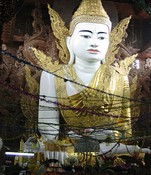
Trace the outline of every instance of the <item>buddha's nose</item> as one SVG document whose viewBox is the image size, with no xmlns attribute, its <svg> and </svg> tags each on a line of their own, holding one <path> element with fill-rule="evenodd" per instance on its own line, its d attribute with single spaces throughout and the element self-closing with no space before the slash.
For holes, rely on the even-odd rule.
<svg viewBox="0 0 151 175">
<path fill-rule="evenodd" d="M 94 48 L 98 47 L 99 46 L 95 43 L 90 45 L 90 46 Z"/>
</svg>

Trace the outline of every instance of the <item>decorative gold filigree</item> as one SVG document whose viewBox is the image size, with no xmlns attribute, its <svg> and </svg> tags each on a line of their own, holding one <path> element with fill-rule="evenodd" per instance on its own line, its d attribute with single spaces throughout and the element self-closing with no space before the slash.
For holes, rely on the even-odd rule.
<svg viewBox="0 0 151 175">
<path fill-rule="evenodd" d="M 108 51 L 106 57 L 106 63 L 109 65 L 113 63 L 115 58 L 115 56 L 118 52 L 119 49 L 118 44 L 120 44 L 124 36 L 125 36 L 126 30 L 128 26 L 129 22 L 131 18 L 131 16 L 128 17 L 120 21 L 115 28 L 111 31 L 110 36 L 110 42 Z"/>
<path fill-rule="evenodd" d="M 99 0 L 82 0 L 82 1 L 79 7 L 75 12 L 72 18 L 73 19 L 77 17 L 78 16 L 86 15 L 95 16 L 103 16 L 101 17 L 109 18 L 109 17 L 104 9 L 102 5 L 102 2 Z M 92 8 L 93 6 L 93 10 Z"/>
<path fill-rule="evenodd" d="M 66 45 L 66 39 L 69 34 L 69 31 L 65 25 L 65 24 L 62 19 L 57 12 L 53 10 L 50 6 L 49 4 L 48 6 L 48 10 L 50 17 L 51 22 L 51 26 L 53 30 L 53 32 L 55 36 L 58 40 L 59 41 L 55 44 L 57 44 L 57 48 L 59 49 L 59 57 L 63 63 L 68 63 L 69 59 L 69 52 Z"/>
<path fill-rule="evenodd" d="M 112 126 L 112 129 L 116 128 L 116 130 L 124 130 L 127 137 L 131 136 L 131 129 L 130 106 L 128 98 L 130 96 L 128 84 L 128 80 L 127 76 L 122 75 L 111 66 L 106 66 L 106 64 L 102 64 L 98 71 L 96 73 L 93 79 L 89 85 L 91 88 L 85 88 L 82 91 L 80 87 L 74 86 L 78 93 L 74 95 L 70 96 L 67 95 L 66 86 L 66 82 L 59 78 L 55 77 L 56 87 L 57 94 L 59 103 L 61 104 L 60 109 L 62 115 L 67 124 L 72 127 L 76 130 L 78 127 L 78 132 L 83 132 L 83 130 L 79 131 L 81 127 L 96 127 L 100 128 L 107 129 Z M 66 76 L 66 72 L 71 80 L 75 81 L 76 72 L 72 66 L 71 67 L 67 66 L 57 72 L 61 76 Z M 77 76 L 76 83 L 84 85 Z M 67 108 L 67 111 L 65 106 L 70 106 L 71 108 Z"/>
<path fill-rule="evenodd" d="M 29 95 L 23 94 L 21 96 L 21 108 L 24 115 L 27 119 L 27 127 L 33 128 L 35 125 L 35 121 L 37 121 L 38 105 L 38 99 L 32 98 L 32 96 L 30 96 L 30 94 L 35 95 L 37 95 L 39 91 L 39 85 L 35 77 L 33 76 L 32 76 L 30 68 L 27 66 L 25 66 L 25 76 L 28 88 Z"/>
<path fill-rule="evenodd" d="M 120 22 L 112 31 L 110 37 L 110 43 L 108 52 L 106 58 L 106 64 L 104 64 L 104 71 L 101 70 L 97 73 L 98 77 L 101 81 L 98 83 L 96 82 L 97 86 L 92 88 L 96 88 L 100 90 L 107 92 L 105 93 L 96 93 L 95 89 L 93 94 L 93 90 L 89 91 L 85 90 L 83 92 L 79 92 L 80 96 L 80 100 L 85 104 L 77 103 L 74 104 L 79 105 L 85 105 L 89 109 L 94 107 L 95 111 L 82 111 L 84 116 L 81 121 L 79 113 L 74 112 L 71 110 L 66 110 L 62 109 L 63 116 L 67 116 L 66 118 L 64 117 L 65 120 L 69 125 L 78 127 L 79 126 L 89 127 L 91 126 L 100 127 L 100 122 L 102 127 L 105 125 L 113 125 L 114 121 L 115 128 L 121 129 L 125 130 L 128 134 L 131 133 L 130 114 L 129 106 L 129 102 L 121 97 L 129 97 L 129 92 L 127 86 L 127 78 L 125 81 L 125 76 L 120 75 L 127 75 L 129 70 L 129 66 L 135 57 L 135 56 L 127 58 L 126 60 L 122 61 L 114 68 L 110 69 L 110 65 L 114 62 L 115 56 L 118 51 L 118 45 L 122 40 L 124 36 L 129 22 L 131 17 L 128 17 Z M 59 57 L 64 63 L 68 63 L 69 59 L 69 55 L 68 50 L 66 44 L 66 38 L 69 34 L 68 30 L 65 25 L 58 13 L 56 13 L 48 4 L 49 13 L 51 21 L 51 25 L 55 36 L 58 40 L 57 48 L 59 49 Z M 44 54 L 43 52 L 33 49 L 34 53 L 39 60 L 40 64 L 43 68 L 47 70 L 54 71 L 58 70 L 62 67 L 57 63 L 55 67 L 51 61 L 52 59 Z M 58 97 L 60 104 L 66 103 L 61 99 L 67 98 L 65 83 L 61 78 L 57 80 L 58 90 Z M 70 106 L 71 102 L 77 102 L 70 98 L 68 102 L 64 105 Z M 127 120 L 125 123 L 123 118 L 120 118 L 121 112 L 123 116 L 127 116 Z M 100 99 L 96 107 L 96 102 L 91 99 Z M 109 115 L 109 117 L 102 117 L 103 113 Z M 114 97 L 109 94 L 115 94 L 120 97 Z M 99 113 L 93 116 L 90 113 L 92 112 L 94 113 L 98 112 Z M 65 73 L 58 71 L 61 76 Z M 116 101 L 122 102 L 117 105 Z M 124 86 L 125 92 L 122 91 Z M 116 120 L 112 115 L 113 116 L 117 116 Z M 76 105 L 77 109 L 80 107 Z M 122 111 L 123 107 L 126 109 Z M 123 103 L 126 106 L 122 106 Z M 83 106 L 80 106 L 81 110 Z M 68 118 L 72 115 L 73 117 Z M 54 70 L 52 69 L 58 67 Z M 120 86 L 118 86 L 120 81 Z M 119 87 L 115 89 L 114 87 Z M 64 93 L 61 92 L 65 91 Z"/>
<path fill-rule="evenodd" d="M 69 52 L 67 48 L 66 41 L 67 36 L 69 35 L 69 31 L 65 25 L 65 24 L 60 16 L 56 11 L 51 8 L 49 4 L 48 5 L 48 11 L 50 16 L 51 24 L 52 29 L 55 36 L 58 40 L 57 45 L 57 47 L 59 51 L 59 57 L 63 63 L 68 63 L 69 59 Z M 130 20 L 131 19 L 131 15 L 130 17 L 128 17 L 119 22 L 115 28 L 112 31 L 110 35 L 110 43 L 108 51 L 106 56 L 106 60 L 107 64 L 112 64 L 115 58 L 115 56 L 118 52 L 119 46 L 118 48 L 118 44 L 122 41 L 122 39 L 124 36 Z M 80 15 L 86 16 L 88 15 L 86 14 L 83 15 L 83 11 L 87 8 L 84 6 L 87 2 L 85 1 L 83 1 L 83 6 L 78 9 L 80 9 L 77 13 L 77 10 L 73 16 L 73 19 L 78 18 L 80 21 L 79 16 L 81 19 Z M 102 22 L 103 23 L 105 23 L 105 19 L 108 21 L 110 21 L 108 17 L 101 4 L 99 7 L 99 9 L 103 9 L 99 14 L 99 15 L 103 17 Z M 97 13 L 96 18 L 98 20 L 97 18 L 98 14 Z M 70 25 L 70 29 L 71 27 L 72 25 Z M 98 9 L 96 10 L 97 12 L 98 10 Z M 90 13 L 88 12 L 87 12 L 88 14 Z M 90 20 L 92 20 L 91 18 Z M 94 22 L 93 20 L 92 22 Z M 72 22 L 70 23 L 72 24 Z"/>
<path fill-rule="evenodd" d="M 57 43 L 57 47 L 59 50 L 59 56 L 64 63 L 67 63 L 69 60 L 69 52 L 66 45 L 66 38 L 69 34 L 69 33 L 68 29 L 65 26 L 65 24 L 62 19 L 57 12 L 55 12 L 48 4 L 50 18 L 51 20 L 51 25 L 55 36 L 59 41 L 58 45 Z M 119 47 L 118 46 L 118 45 L 122 40 L 125 35 L 126 30 L 128 26 L 129 22 L 131 18 L 131 17 L 132 16 L 128 17 L 119 22 L 115 28 L 112 31 L 110 35 L 110 43 L 108 51 L 106 57 L 106 62 L 107 64 L 111 64 L 114 62 L 115 56 L 118 52 Z"/>
<path fill-rule="evenodd" d="M 52 58 L 48 56 L 41 51 L 36 49 L 37 48 L 32 48 L 33 51 L 38 60 L 39 60 L 38 65 L 43 69 L 49 71 L 54 72 L 60 69 L 61 68 L 61 64 L 60 66 L 58 61 L 55 61 L 53 64 L 52 59 Z"/>
<path fill-rule="evenodd" d="M 108 26 L 109 30 L 111 30 L 111 22 L 108 15 L 107 14 L 104 8 L 103 8 L 101 0 L 82 0 L 82 1 L 78 9 L 77 9 L 72 17 L 72 20 L 70 24 L 70 34 L 72 34 L 75 27 L 78 23 L 83 22 L 91 22 L 104 24 Z"/>
<path fill-rule="evenodd" d="M 120 60 L 118 65 L 118 63 L 116 63 L 115 68 L 120 74 L 124 75 L 128 75 L 129 72 L 131 67 L 130 67 L 136 58 L 138 54 L 134 54 L 134 55 L 128 57 L 123 60 Z"/>
</svg>

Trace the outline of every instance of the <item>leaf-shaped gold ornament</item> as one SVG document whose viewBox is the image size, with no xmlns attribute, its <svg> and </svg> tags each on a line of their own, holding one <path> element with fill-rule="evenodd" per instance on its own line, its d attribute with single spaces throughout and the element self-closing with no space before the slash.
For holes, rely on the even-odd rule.
<svg viewBox="0 0 151 175">
<path fill-rule="evenodd" d="M 128 75 L 128 74 L 130 70 L 130 65 L 132 65 L 132 64 L 136 58 L 138 54 L 134 54 L 134 55 L 127 57 L 123 60 L 120 60 L 118 65 L 118 63 L 116 63 L 115 68 L 120 74 L 124 75 Z"/>
<path fill-rule="evenodd" d="M 110 42 L 108 51 L 106 57 L 106 63 L 110 65 L 111 64 L 114 62 L 115 56 L 118 52 L 119 49 L 118 44 L 120 44 L 122 40 L 126 33 L 126 30 L 128 26 L 129 22 L 131 18 L 131 16 L 128 17 L 120 21 L 111 32 L 110 35 Z"/>
<path fill-rule="evenodd" d="M 66 43 L 66 39 L 68 35 L 69 37 L 69 31 L 62 19 L 56 11 L 51 8 L 49 4 L 48 5 L 48 11 L 50 16 L 51 24 L 51 25 L 54 35 L 58 40 L 58 42 L 56 42 L 58 50 L 59 50 L 59 57 L 63 63 L 67 64 L 69 61 L 69 53 Z"/>
<path fill-rule="evenodd" d="M 38 60 L 39 60 L 38 65 L 44 70 L 51 71 L 49 72 L 54 72 L 60 69 L 61 67 L 61 63 L 60 65 L 58 61 L 53 62 L 55 63 L 52 62 L 52 58 L 48 56 L 41 51 L 36 49 L 37 48 L 32 48 L 33 51 Z"/>
</svg>

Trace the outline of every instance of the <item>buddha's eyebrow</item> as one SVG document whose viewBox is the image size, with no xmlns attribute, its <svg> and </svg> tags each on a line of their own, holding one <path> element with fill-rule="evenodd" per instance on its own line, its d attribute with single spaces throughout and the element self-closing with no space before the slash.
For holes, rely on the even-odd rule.
<svg viewBox="0 0 151 175">
<path fill-rule="evenodd" d="M 92 31 L 88 30 L 81 30 L 78 32 L 85 32 L 94 33 Z M 99 32 L 96 34 L 107 34 L 107 32 Z"/>
<path fill-rule="evenodd" d="M 99 32 L 96 34 L 107 34 L 107 32 Z"/>
<path fill-rule="evenodd" d="M 87 32 L 92 33 L 92 31 L 88 30 L 81 30 L 78 32 Z"/>
</svg>

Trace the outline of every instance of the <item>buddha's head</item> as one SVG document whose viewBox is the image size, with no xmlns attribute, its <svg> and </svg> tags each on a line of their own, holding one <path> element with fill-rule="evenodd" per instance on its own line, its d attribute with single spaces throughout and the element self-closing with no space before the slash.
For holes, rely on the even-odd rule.
<svg viewBox="0 0 151 175">
<path fill-rule="evenodd" d="M 77 57 L 84 60 L 91 61 L 97 61 L 104 62 L 105 60 L 105 56 L 107 52 L 109 44 L 109 34 L 111 30 L 111 22 L 109 18 L 109 17 L 104 9 L 100 0 L 83 0 L 80 5 L 76 12 L 74 14 L 71 21 L 69 30 L 70 34 L 70 35 L 67 39 L 67 44 L 70 54 L 70 59 L 69 64 L 73 64 L 75 58 Z"/>
</svg>

